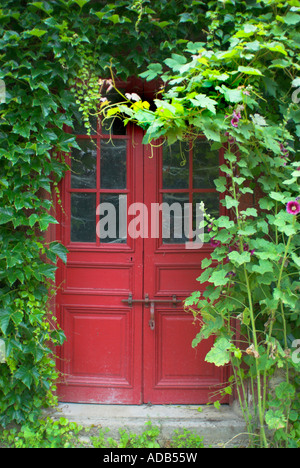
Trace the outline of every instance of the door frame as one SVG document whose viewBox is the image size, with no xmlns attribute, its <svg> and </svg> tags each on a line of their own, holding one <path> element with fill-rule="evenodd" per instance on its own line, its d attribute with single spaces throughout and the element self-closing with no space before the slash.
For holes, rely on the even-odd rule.
<svg viewBox="0 0 300 468">
<path fill-rule="evenodd" d="M 146 350 L 147 345 L 153 349 L 153 339 L 155 339 L 149 328 L 148 323 L 147 310 L 143 312 L 143 304 L 136 305 L 135 316 L 139 316 L 138 327 L 142 329 L 143 333 L 140 337 L 136 337 L 137 340 L 136 345 L 143 351 L 140 353 L 136 353 L 134 374 L 132 377 L 137 386 L 134 396 L 121 397 L 121 392 L 116 392 L 114 398 L 104 397 L 104 403 L 108 403 L 117 404 L 120 397 L 123 399 L 122 403 L 127 404 L 142 404 L 147 397 L 144 398 L 144 386 L 147 379 L 146 374 L 153 374 L 155 371 L 151 365 L 149 367 L 149 361 Z M 137 174 L 145 174 L 144 165 L 147 158 L 158 157 L 159 150 L 151 150 L 149 145 L 145 146 L 142 142 L 143 136 L 143 131 L 135 127 L 133 133 L 136 146 L 141 157 L 133 157 L 136 150 L 130 149 L 131 153 L 129 167 L 129 178 L 132 189 L 132 199 L 128 198 L 128 204 L 133 201 L 144 203 L 145 199 L 144 186 L 145 181 L 143 179 L 143 184 L 134 184 Z M 57 205 L 57 217 L 60 222 L 56 227 L 55 239 L 61 239 L 63 243 L 68 248 L 68 243 L 66 237 L 69 236 L 69 229 L 65 230 L 64 221 L 64 215 L 59 202 Z M 134 252 L 137 244 L 137 240 L 131 238 L 129 245 L 121 247 L 117 244 L 101 248 L 101 252 L 108 254 L 112 252 L 118 253 L 126 251 L 129 255 Z M 135 272 L 139 290 L 143 292 L 141 298 L 144 298 L 146 292 L 144 288 L 144 245 L 141 253 L 139 249 L 139 261 L 142 266 Z M 61 301 L 61 292 L 59 288 L 56 303 L 58 306 L 58 311 L 57 315 L 63 329 L 65 324 L 62 311 L 60 307 Z M 208 384 L 204 382 L 203 389 L 203 395 L 197 399 L 196 394 L 200 391 L 195 389 L 195 403 L 200 404 L 205 403 Z M 61 198 L 62 206 L 66 206 L 66 197 L 68 196 L 65 189 L 65 185 L 68 181 L 69 173 L 62 182 Z M 58 286 L 62 284 L 65 266 L 59 260 L 59 267 L 57 275 L 57 282 Z M 228 368 L 222 368 L 219 373 L 221 379 L 215 383 L 225 382 L 228 375 Z M 87 246 L 78 244 L 74 250 L 84 253 L 88 251 Z M 64 397 L 63 385 L 59 387 L 59 395 L 63 401 L 70 401 L 68 396 Z M 169 252 L 175 252 L 179 250 L 176 245 L 165 246 L 165 250 Z M 60 361 L 64 359 L 64 351 L 60 350 L 58 357 L 58 368 L 61 369 Z M 82 396 L 78 397 L 78 393 L 73 392 L 73 398 L 78 402 L 87 400 Z M 102 403 L 94 398 L 93 388 L 91 388 L 89 401 L 91 402 Z M 204 245 L 201 250 L 207 254 L 213 250 L 209 245 Z M 156 174 L 157 184 L 160 177 L 161 177 L 159 164 L 157 164 L 157 170 Z M 155 239 L 156 246 L 155 249 L 159 251 L 159 239 Z M 185 255 L 193 255 L 193 251 L 186 250 Z M 120 295 L 120 300 L 126 299 L 127 294 Z M 76 311 L 76 307 L 73 304 L 73 310 Z M 227 404 L 228 399 L 222 401 Z M 220 214 L 225 214 L 225 208 L 222 213 Z M 151 190 L 149 186 L 147 190 Z"/>
</svg>

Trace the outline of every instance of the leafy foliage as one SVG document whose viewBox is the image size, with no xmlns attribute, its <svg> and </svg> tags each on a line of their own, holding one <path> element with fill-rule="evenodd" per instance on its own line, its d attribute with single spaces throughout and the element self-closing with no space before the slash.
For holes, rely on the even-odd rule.
<svg viewBox="0 0 300 468">
<path fill-rule="evenodd" d="M 6 361 L 0 364 L 0 424 L 5 425 L 12 421 L 20 423 L 29 418 L 33 421 L 43 405 L 52 403 L 57 375 L 54 364 L 55 346 L 63 343 L 64 335 L 49 312 L 49 289 L 54 281 L 57 260 L 66 261 L 67 251 L 57 242 L 45 242 L 44 235 L 50 226 L 56 224 L 54 202 L 59 196 L 58 184 L 66 169 L 63 155 L 76 146 L 75 137 L 65 131 L 66 126 L 71 128 L 77 111 L 76 99 L 70 89 L 78 77 L 84 80 L 97 71 L 96 89 L 99 77 L 107 77 L 112 66 L 122 79 L 146 70 L 150 56 L 162 61 L 172 51 L 183 48 L 188 36 L 197 34 L 197 27 L 203 20 L 204 3 L 196 1 L 186 6 L 174 1 L 119 1 L 112 3 L 88 0 L 62 0 L 44 1 L 2 0 L 0 11 L 0 81 L 5 83 L 6 95 L 0 102 L 0 305 L 0 339 L 5 341 Z M 87 102 L 94 104 L 100 97 L 96 90 L 94 97 L 85 96 Z"/>
</svg>

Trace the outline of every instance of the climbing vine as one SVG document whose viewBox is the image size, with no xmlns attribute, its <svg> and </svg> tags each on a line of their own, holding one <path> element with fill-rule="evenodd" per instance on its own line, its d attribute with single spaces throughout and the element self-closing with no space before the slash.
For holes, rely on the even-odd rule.
<svg viewBox="0 0 300 468">
<path fill-rule="evenodd" d="M 13 421 L 20 423 L 26 420 L 35 420 L 44 405 L 55 403 L 55 382 L 58 376 L 55 366 L 55 347 L 64 342 L 64 335 L 51 312 L 50 300 L 55 294 L 54 282 L 57 261 L 66 261 L 67 251 L 60 243 L 45 241 L 45 234 L 51 226 L 56 224 L 55 197 L 59 195 L 59 183 L 67 169 L 63 156 L 76 146 L 76 138 L 64 130 L 70 128 L 79 112 L 88 127 L 89 114 L 100 103 L 102 80 L 110 79 L 110 68 L 122 79 L 146 70 L 150 55 L 158 60 L 164 59 L 173 50 L 183 48 L 189 35 L 197 35 L 197 25 L 203 21 L 204 3 L 197 1 L 188 6 L 174 1 L 138 1 L 120 0 L 113 3 L 89 0 L 55 0 L 47 1 L 1 0 L 0 12 L 0 140 L 0 345 L 1 350 L 0 371 L 0 425 L 4 426 Z"/>
</svg>

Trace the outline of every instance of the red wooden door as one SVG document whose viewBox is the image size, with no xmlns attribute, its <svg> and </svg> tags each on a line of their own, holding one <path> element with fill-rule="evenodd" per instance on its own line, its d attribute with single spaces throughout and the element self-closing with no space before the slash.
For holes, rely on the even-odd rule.
<svg viewBox="0 0 300 468">
<path fill-rule="evenodd" d="M 62 377 L 58 392 L 60 401 L 96 403 L 138 404 L 151 402 L 156 404 L 181 403 L 199 404 L 208 402 L 210 392 L 224 380 L 224 371 L 203 361 L 211 342 L 204 342 L 196 349 L 192 349 L 191 343 L 197 331 L 191 316 L 184 312 L 181 301 L 200 286 L 195 279 L 200 275 L 201 262 L 210 252 L 208 245 L 196 250 L 186 248 L 187 237 L 184 232 L 179 236 L 174 227 L 181 213 L 170 212 L 169 219 L 171 226 L 167 235 L 160 222 L 158 231 L 153 226 L 152 205 L 177 203 L 177 207 L 203 199 L 212 213 L 219 211 L 219 199 L 212 182 L 218 171 L 218 155 L 211 154 L 205 142 L 200 141 L 193 147 L 189 145 L 182 148 L 176 143 L 171 149 L 164 146 L 157 148 L 154 154 L 142 144 L 142 132 L 136 128 L 125 129 L 117 124 L 112 127 L 112 135 L 99 125 L 90 139 L 81 128 L 77 128 L 79 149 L 72 153 L 71 170 L 64 181 L 60 224 L 57 235 L 69 249 L 67 265 L 60 265 L 57 276 L 58 291 L 57 302 L 58 318 L 67 338 L 58 360 Z M 179 151 L 187 161 L 184 167 L 180 167 Z"/>
</svg>

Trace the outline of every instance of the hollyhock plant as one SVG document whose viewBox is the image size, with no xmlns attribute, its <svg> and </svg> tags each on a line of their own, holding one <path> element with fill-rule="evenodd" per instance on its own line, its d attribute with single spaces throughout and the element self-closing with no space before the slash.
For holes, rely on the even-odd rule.
<svg viewBox="0 0 300 468">
<path fill-rule="evenodd" d="M 296 215 L 300 213 L 300 204 L 296 199 L 295 201 L 291 201 L 287 203 L 287 207 L 286 208 L 288 213 L 294 215 Z"/>
</svg>

